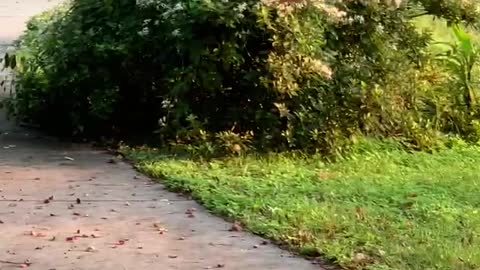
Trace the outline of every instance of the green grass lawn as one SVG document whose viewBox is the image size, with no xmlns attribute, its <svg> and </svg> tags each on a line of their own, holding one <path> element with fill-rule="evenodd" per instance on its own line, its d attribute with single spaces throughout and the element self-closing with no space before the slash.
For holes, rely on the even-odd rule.
<svg viewBox="0 0 480 270">
<path fill-rule="evenodd" d="M 480 269 L 480 147 L 474 147 L 445 150 L 434 154 L 422 153 L 411 154 L 398 150 L 378 150 L 368 147 L 371 151 L 358 151 L 349 158 L 329 165 L 314 157 L 299 157 L 280 155 L 240 157 L 208 161 L 198 161 L 163 156 L 156 152 L 147 150 L 127 151 L 129 157 L 135 160 L 140 170 L 163 181 L 169 188 L 189 192 L 209 209 L 214 212 L 242 222 L 246 228 L 256 233 L 278 241 L 306 255 L 320 255 L 348 269 L 446 269 Z"/>
</svg>

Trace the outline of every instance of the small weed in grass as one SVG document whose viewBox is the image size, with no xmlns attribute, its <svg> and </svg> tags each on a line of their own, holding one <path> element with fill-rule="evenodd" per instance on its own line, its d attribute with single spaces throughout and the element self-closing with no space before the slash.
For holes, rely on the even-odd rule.
<svg viewBox="0 0 480 270">
<path fill-rule="evenodd" d="M 128 151 L 129 156 L 136 160 L 138 168 L 149 175 L 160 178 L 170 188 L 191 192 L 194 197 L 214 212 L 243 222 L 244 226 L 253 232 L 281 242 L 306 255 L 322 254 L 323 258 L 333 260 L 341 266 L 350 269 L 384 270 L 389 269 L 480 269 L 480 182 L 478 170 L 480 166 L 480 149 L 476 147 L 445 150 L 434 154 L 420 153 L 410 154 L 394 148 L 378 152 L 360 151 L 348 158 L 332 164 L 326 164 L 314 157 L 304 158 L 282 155 L 240 157 L 207 161 L 197 161 L 161 156 L 147 150 L 137 151 Z"/>
</svg>

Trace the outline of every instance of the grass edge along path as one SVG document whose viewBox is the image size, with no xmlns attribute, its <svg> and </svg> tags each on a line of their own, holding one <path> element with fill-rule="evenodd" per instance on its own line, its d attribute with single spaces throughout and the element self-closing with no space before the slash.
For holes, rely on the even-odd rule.
<svg viewBox="0 0 480 270">
<path fill-rule="evenodd" d="M 480 269 L 480 171 L 480 147 L 468 147 L 464 146 L 431 154 L 421 152 L 412 154 L 396 149 L 359 151 L 348 158 L 333 164 L 325 164 L 318 159 L 279 154 L 260 157 L 252 156 L 203 161 L 168 157 L 154 150 L 124 150 L 128 157 L 134 160 L 139 170 L 162 181 L 170 189 L 189 193 L 214 213 L 240 221 L 250 231 L 285 244 L 294 250 L 309 256 L 318 255 L 348 269 L 419 269 Z"/>
</svg>

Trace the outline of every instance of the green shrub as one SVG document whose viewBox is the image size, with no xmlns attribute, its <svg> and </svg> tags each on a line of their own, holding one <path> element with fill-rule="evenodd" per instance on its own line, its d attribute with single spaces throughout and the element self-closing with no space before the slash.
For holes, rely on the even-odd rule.
<svg viewBox="0 0 480 270">
<path fill-rule="evenodd" d="M 305 149 L 330 154 L 345 151 L 360 136 L 391 137 L 413 148 L 428 148 L 434 146 L 444 131 L 457 132 L 446 127 L 453 113 L 439 114 L 437 107 L 439 99 L 458 116 L 471 114 L 472 109 L 457 105 L 450 100 L 449 88 L 444 82 L 448 75 L 443 69 L 435 70 L 431 65 L 438 65 L 428 51 L 431 39 L 429 34 L 417 31 L 412 20 L 420 12 L 443 16 L 451 21 L 473 22 L 477 9 L 446 1 L 322 1 L 292 1 L 166 0 L 117 0 L 76 0 L 68 7 L 31 19 L 28 30 L 20 40 L 17 55 L 18 90 L 9 108 L 23 121 L 31 121 L 55 132 L 85 136 L 158 134 L 160 143 L 180 147 L 188 145 L 187 150 L 204 154 L 232 153 L 239 154 L 251 149 Z M 473 120 L 460 119 L 454 122 L 464 126 L 471 125 Z"/>
</svg>

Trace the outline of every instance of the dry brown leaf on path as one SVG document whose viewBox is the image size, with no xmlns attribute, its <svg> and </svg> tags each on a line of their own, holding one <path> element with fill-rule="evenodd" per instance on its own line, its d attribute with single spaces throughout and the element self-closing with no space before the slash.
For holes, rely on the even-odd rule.
<svg viewBox="0 0 480 270">
<path fill-rule="evenodd" d="M 224 268 L 225 266 L 225 264 L 218 264 L 214 266 L 208 266 L 204 268 L 206 269 L 211 269 L 220 268 Z"/>
<path fill-rule="evenodd" d="M 235 221 L 233 225 L 232 223 L 232 227 L 229 230 L 229 231 L 234 232 L 239 232 L 243 231 L 243 228 L 241 224 L 239 223 L 241 222 Z"/>
<path fill-rule="evenodd" d="M 187 216 L 187 217 L 191 218 L 195 217 L 194 212 L 197 210 L 194 208 L 191 208 L 187 209 L 185 213 Z"/>
<path fill-rule="evenodd" d="M 110 164 L 115 164 L 118 162 L 116 160 L 112 158 L 113 159 L 110 159 L 106 162 Z"/>
<path fill-rule="evenodd" d="M 129 239 L 120 239 L 122 240 L 118 240 L 114 245 L 119 246 L 125 245 L 127 241 L 128 243 Z"/>
<path fill-rule="evenodd" d="M 86 247 L 88 248 L 84 251 L 89 252 L 94 252 L 98 250 L 94 247 L 92 246 L 88 246 L 90 247 Z"/>
<path fill-rule="evenodd" d="M 44 237 L 47 235 L 41 232 L 30 231 L 30 232 L 26 234 L 34 237 Z"/>
</svg>

